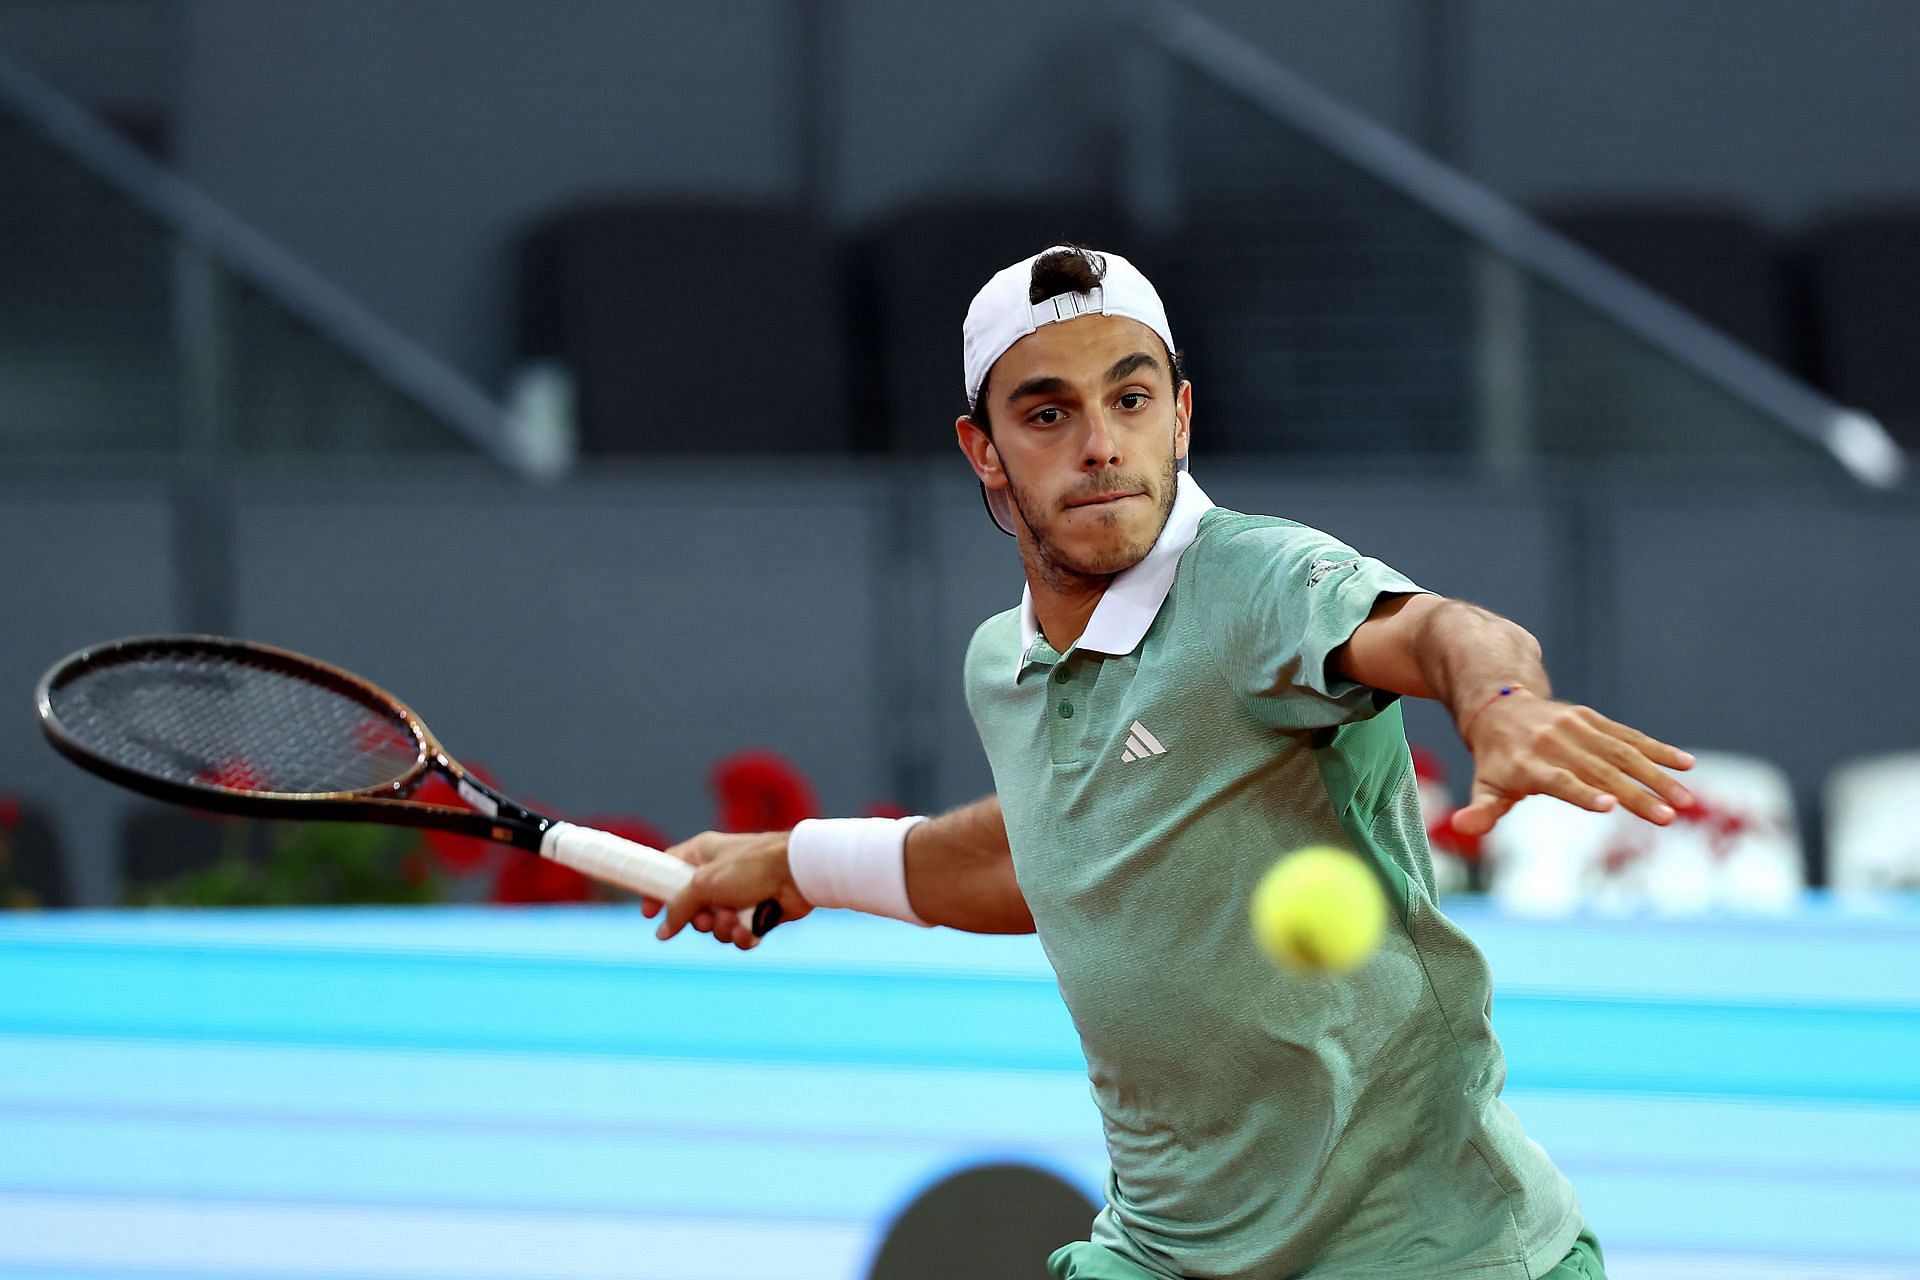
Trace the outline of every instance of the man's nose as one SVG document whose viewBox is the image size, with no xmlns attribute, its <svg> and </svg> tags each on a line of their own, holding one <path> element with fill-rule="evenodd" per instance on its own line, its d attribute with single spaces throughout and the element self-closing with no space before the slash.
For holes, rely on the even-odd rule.
<svg viewBox="0 0 1920 1280">
<path fill-rule="evenodd" d="M 1089 427 L 1083 453 L 1083 469 L 1098 470 L 1120 464 L 1119 437 L 1104 411 L 1097 411 L 1089 415 Z"/>
</svg>

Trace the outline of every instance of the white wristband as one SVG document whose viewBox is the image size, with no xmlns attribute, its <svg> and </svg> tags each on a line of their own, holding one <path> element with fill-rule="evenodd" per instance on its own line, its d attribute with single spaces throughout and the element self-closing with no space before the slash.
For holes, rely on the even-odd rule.
<svg viewBox="0 0 1920 1280">
<path fill-rule="evenodd" d="M 907 831 L 927 818 L 917 816 L 904 818 L 804 819 L 791 832 L 788 849 L 790 873 L 801 895 L 816 907 L 841 907 L 889 917 L 929 928 L 914 912 L 907 896 L 904 848 Z"/>
</svg>

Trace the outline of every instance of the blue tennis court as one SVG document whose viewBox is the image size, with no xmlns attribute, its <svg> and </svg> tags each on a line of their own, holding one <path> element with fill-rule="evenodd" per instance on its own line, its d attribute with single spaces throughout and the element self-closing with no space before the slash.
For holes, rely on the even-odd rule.
<svg viewBox="0 0 1920 1280">
<path fill-rule="evenodd" d="M 0 940 L 0 1275 L 68 1278 L 778 1276 L 857 1280 L 899 1209 L 934 1180 L 971 1165 L 1010 1161 L 1050 1170 L 1095 1194 L 1105 1159 L 1075 1040 L 1043 957 L 1032 938 L 979 938 L 828 914 L 744 957 L 692 937 L 661 947 L 632 910 L 570 908 L 515 912 L 472 909 L 55 915 L 5 918 Z M 1905 903 L 1867 916 L 1819 902 L 1784 919 L 1522 921 L 1467 904 L 1457 912 L 1493 960 L 1512 1105 L 1577 1185 L 1617 1277 L 1911 1277 L 1920 1263 L 1920 908 Z"/>
</svg>

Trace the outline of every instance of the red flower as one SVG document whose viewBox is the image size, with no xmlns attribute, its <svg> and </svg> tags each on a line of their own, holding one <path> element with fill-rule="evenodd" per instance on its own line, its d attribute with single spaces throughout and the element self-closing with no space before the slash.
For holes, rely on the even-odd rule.
<svg viewBox="0 0 1920 1280">
<path fill-rule="evenodd" d="M 1411 759 L 1416 779 L 1441 783 L 1446 782 L 1446 769 L 1439 756 L 1432 751 L 1420 746 L 1410 747 Z"/>
<path fill-rule="evenodd" d="M 487 840 L 423 828 L 422 837 L 428 848 L 443 865 L 456 874 L 473 871 L 487 862 L 493 853 L 493 845 Z M 468 807 L 451 782 L 438 772 L 430 772 L 410 797 L 419 802 L 461 808 Z M 491 786 L 494 780 L 483 770 L 470 764 L 465 766 L 472 775 Z"/>
<path fill-rule="evenodd" d="M 1429 824 L 1427 832 L 1430 846 L 1435 850 L 1451 853 L 1470 863 L 1479 861 L 1483 852 L 1483 836 L 1462 834 L 1453 827 L 1452 819 L 1458 809 L 1450 809 L 1436 815 Z"/>
<path fill-rule="evenodd" d="M 818 804 L 813 788 L 797 768 L 776 753 L 765 750 L 747 750 L 725 758 L 715 765 L 711 777 L 719 802 L 719 828 L 724 831 L 745 832 L 791 829 L 797 822 L 818 814 Z"/>
<path fill-rule="evenodd" d="M 1750 816 L 1729 808 L 1722 807 L 1697 794 L 1691 806 L 1676 811 L 1677 821 L 1705 827 L 1710 851 L 1715 858 L 1724 860 L 1732 854 L 1740 838 L 1760 825 Z"/>
<path fill-rule="evenodd" d="M 572 868 L 537 855 L 527 854 L 512 858 L 504 864 L 492 887 L 491 900 L 496 903 L 514 905 L 589 901 L 594 895 L 594 882 Z"/>
</svg>

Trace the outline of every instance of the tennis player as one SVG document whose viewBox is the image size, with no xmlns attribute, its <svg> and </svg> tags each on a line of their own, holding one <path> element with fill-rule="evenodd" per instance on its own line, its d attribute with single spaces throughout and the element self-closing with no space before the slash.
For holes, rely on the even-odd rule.
<svg viewBox="0 0 1920 1280">
<path fill-rule="evenodd" d="M 809 820 L 789 834 L 702 835 L 672 850 L 699 870 L 665 912 L 663 938 L 690 924 L 744 948 L 754 943 L 735 911 L 777 896 L 789 917 L 836 906 L 969 931 L 1039 933 L 1081 1038 L 1111 1157 L 1106 1202 L 1089 1235 L 1052 1255 L 1055 1277 L 1158 1278 L 1601 1277 L 1603 1261 L 1570 1186 L 1501 1100 L 1505 1060 L 1491 1029 L 1489 969 L 1472 942 L 1439 911 L 1398 696 L 1443 701 L 1474 757 L 1473 794 L 1454 825 L 1483 834 L 1520 798 L 1541 793 L 1596 812 L 1620 806 L 1661 825 L 1692 798 L 1665 770 L 1688 768 L 1688 755 L 1586 708 L 1554 700 L 1534 637 L 1477 606 L 1428 593 L 1398 572 L 1309 527 L 1216 507 L 1185 470 L 1194 404 L 1162 303 L 1149 281 L 1121 256 L 1059 246 L 999 271 L 974 298 L 963 328 L 968 409 L 957 435 L 998 523 L 1017 538 L 1027 582 L 1020 604 L 979 626 L 965 660 L 966 695 L 993 770 L 997 794 L 939 818 Z M 1257 878 L 1285 851 L 1321 843 L 1357 849 L 1386 885 L 1393 917 L 1379 953 L 1344 977 L 1291 976 L 1268 962 L 1250 941 L 1246 905 Z"/>
</svg>

